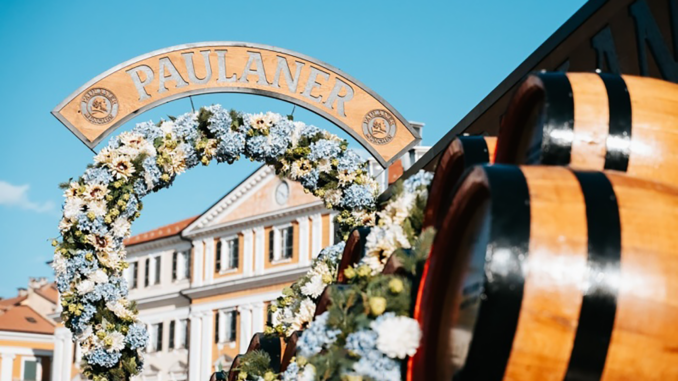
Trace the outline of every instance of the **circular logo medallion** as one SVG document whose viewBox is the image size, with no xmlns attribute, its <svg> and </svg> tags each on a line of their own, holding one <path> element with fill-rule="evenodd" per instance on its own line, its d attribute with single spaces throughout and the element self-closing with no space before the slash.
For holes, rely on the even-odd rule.
<svg viewBox="0 0 678 381">
<path fill-rule="evenodd" d="M 94 124 L 108 124 L 116 118 L 118 111 L 118 101 L 115 95 L 109 90 L 102 88 L 92 88 L 83 94 L 81 101 L 81 113 L 88 121 Z"/>
<path fill-rule="evenodd" d="M 362 123 L 363 133 L 366 139 L 371 142 L 378 145 L 383 145 L 389 143 L 394 137 L 396 133 L 396 120 L 388 111 L 380 109 L 376 109 L 367 113 L 364 118 Z"/>
</svg>

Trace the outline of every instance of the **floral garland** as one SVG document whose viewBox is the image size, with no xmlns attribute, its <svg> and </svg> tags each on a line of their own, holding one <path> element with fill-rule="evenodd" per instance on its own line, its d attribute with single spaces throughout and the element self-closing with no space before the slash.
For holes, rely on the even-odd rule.
<svg viewBox="0 0 678 381">
<path fill-rule="evenodd" d="M 358 264 L 345 270 L 350 286 L 346 289 L 332 289 L 330 297 L 332 302 L 327 311 L 311 321 L 316 307 L 312 300 L 319 296 L 327 285 L 335 283 L 344 243 L 327 248 L 316 258 L 309 273 L 287 289 L 272 308 L 280 322 L 273 330 L 285 337 L 299 329 L 306 328 L 297 342 L 297 355 L 284 373 L 277 375 L 269 368 L 269 362 L 261 360 L 262 354 L 250 353 L 241 358 L 238 379 L 254 381 L 331 380 L 353 381 L 370 380 L 401 380 L 401 361 L 415 353 L 419 344 L 420 332 L 418 323 L 411 317 L 412 282 L 421 271 L 434 236 L 432 228 L 422 232 L 423 214 L 428 196 L 428 191 L 433 174 L 421 171 L 407 180 L 396 183 L 391 198 L 377 211 L 378 223 L 367 236 L 366 257 Z M 391 255 L 396 255 L 408 276 L 380 274 L 385 263 Z M 398 237 L 387 242 L 389 235 Z"/>
<path fill-rule="evenodd" d="M 59 228 L 62 239 L 52 241 L 55 248 L 54 263 L 58 289 L 61 294 L 62 318 L 83 350 L 83 375 L 96 381 L 127 380 L 143 368 L 142 352 L 148 341 L 147 329 L 138 319 L 136 305 L 127 299 L 128 289 L 121 272 L 127 267 L 123 240 L 130 235 L 131 223 L 138 217 L 142 207 L 141 198 L 148 194 L 170 186 L 178 175 L 200 163 L 207 165 L 212 161 L 233 163 L 242 156 L 273 165 L 277 174 L 300 182 L 306 190 L 321 198 L 327 207 L 340 211 L 336 220 L 342 234 L 347 234 L 352 228 L 373 221 L 377 184 L 367 174 L 365 161 L 355 152 L 347 149 L 347 142 L 314 126 L 291 120 L 275 113 L 257 114 L 243 114 L 214 105 L 156 124 L 145 122 L 111 140 L 94 158 L 95 163 L 87 169 L 82 177 L 64 185 L 66 199 Z"/>
<path fill-rule="evenodd" d="M 267 333 L 275 332 L 284 337 L 288 337 L 296 331 L 304 328 L 313 318 L 316 307 L 315 301 L 327 286 L 336 282 L 337 276 L 337 271 L 345 245 L 344 241 L 326 248 L 315 258 L 308 273 L 302 277 L 289 287 L 283 290 L 283 295 L 278 298 L 275 303 L 270 305 L 270 309 L 274 314 L 274 321 L 278 323 L 273 327 L 267 327 Z"/>
</svg>

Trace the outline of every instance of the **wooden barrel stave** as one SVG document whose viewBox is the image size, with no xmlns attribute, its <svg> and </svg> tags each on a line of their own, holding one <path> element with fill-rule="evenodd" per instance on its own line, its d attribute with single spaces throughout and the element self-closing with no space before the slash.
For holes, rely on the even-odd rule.
<svg viewBox="0 0 678 381">
<path fill-rule="evenodd" d="M 467 168 L 477 164 L 492 163 L 494 159 L 494 154 L 497 141 L 496 137 L 468 136 L 460 136 L 452 141 L 444 151 L 437 165 L 429 194 L 424 216 L 424 229 L 431 226 L 438 227 L 445 215 L 439 211 L 447 210 L 450 200 L 449 196 L 454 186 Z"/>
<path fill-rule="evenodd" d="M 270 357 L 270 367 L 276 373 L 280 371 L 281 357 L 282 350 L 281 345 L 281 339 L 276 335 L 270 335 L 262 332 L 258 332 L 253 335 L 248 346 L 246 353 L 252 352 L 256 350 L 261 350 L 267 353 Z"/>
<path fill-rule="evenodd" d="M 340 263 L 337 270 L 337 283 L 342 284 L 346 284 L 348 281 L 343 271 L 359 262 L 364 257 L 366 240 L 370 231 L 370 227 L 360 227 L 352 230 L 346 242 Z"/>
<path fill-rule="evenodd" d="M 568 165 L 576 169 L 595 170 L 617 170 L 641 178 L 678 185 L 678 154 L 673 148 L 678 132 L 678 85 L 657 79 L 623 75 L 584 73 L 536 73 L 529 76 L 518 89 L 510 103 L 500 129 L 495 162 L 510 164 L 533 164 Z"/>
<path fill-rule="evenodd" d="M 282 359 L 280 371 L 281 373 L 286 371 L 291 362 L 292 358 L 296 356 L 297 343 L 303 331 L 295 331 L 288 337 Z"/>
<path fill-rule="evenodd" d="M 566 379 L 637 380 L 678 379 L 678 352 L 672 349 L 678 341 L 678 331 L 673 328 L 678 318 L 678 282 L 673 275 L 678 269 L 678 260 L 672 250 L 678 240 L 672 229 L 678 221 L 678 189 L 617 174 L 574 172 L 564 168 L 499 166 L 494 168 L 477 168 L 468 174 L 458 189 L 441 234 L 437 236 L 431 256 L 430 273 L 425 283 L 419 320 L 424 330 L 422 346 L 408 369 L 408 379 L 449 379 L 454 370 L 450 359 L 455 359 L 462 371 L 458 379 L 509 380 L 561 380 Z M 466 272 L 470 260 L 468 252 L 476 245 L 476 257 L 484 261 L 488 244 L 503 226 L 508 235 L 493 243 L 491 263 L 483 263 L 476 276 L 482 278 L 484 300 L 476 315 L 461 312 L 463 283 L 476 284 Z M 473 287 L 468 287 L 465 311 L 479 303 Z M 500 202 L 508 203 L 503 212 L 494 207 Z M 483 274 L 489 271 L 496 281 L 491 283 Z M 461 366 L 464 350 L 468 353 L 465 365 Z M 463 327 L 466 320 L 473 328 Z"/>
</svg>

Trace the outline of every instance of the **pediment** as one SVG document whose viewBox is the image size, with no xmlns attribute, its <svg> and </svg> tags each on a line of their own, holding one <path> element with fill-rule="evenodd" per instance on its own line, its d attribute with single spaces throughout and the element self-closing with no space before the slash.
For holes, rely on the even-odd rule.
<svg viewBox="0 0 678 381">
<path fill-rule="evenodd" d="M 274 212 L 283 209 L 293 208 L 318 202 L 320 199 L 309 193 L 305 193 L 303 188 L 298 182 L 280 179 L 271 166 L 265 165 L 258 169 L 222 198 L 196 220 L 187 227 L 183 234 L 188 236 L 193 232 L 261 215 Z M 276 200 L 276 190 L 284 180 L 287 184 L 289 190 L 287 199 L 281 204 L 280 199 Z"/>
</svg>

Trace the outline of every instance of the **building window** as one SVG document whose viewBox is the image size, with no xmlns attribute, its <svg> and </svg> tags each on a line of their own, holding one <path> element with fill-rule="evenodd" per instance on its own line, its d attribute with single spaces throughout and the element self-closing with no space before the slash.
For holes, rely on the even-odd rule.
<svg viewBox="0 0 678 381">
<path fill-rule="evenodd" d="M 150 285 L 150 258 L 147 258 L 145 261 L 145 272 L 144 277 L 145 275 L 144 282 L 144 286 L 147 287 Z"/>
<path fill-rule="evenodd" d="M 162 351 L 162 345 L 163 327 L 163 323 L 158 323 L 151 326 L 151 347 L 152 351 Z"/>
<path fill-rule="evenodd" d="M 294 230 L 293 226 L 287 226 L 270 229 L 269 237 L 269 260 L 272 261 L 291 259 L 293 257 L 294 247 Z"/>
<path fill-rule="evenodd" d="M 127 279 L 130 289 L 136 289 L 138 286 L 138 262 L 134 261 L 136 262 L 130 262 L 129 264 L 128 275 L 128 279 Z"/>
<path fill-rule="evenodd" d="M 217 242 L 217 246 L 215 266 L 215 272 L 221 272 L 226 270 L 237 269 L 239 265 L 239 238 L 236 236 L 235 238 L 225 239 L 221 239 Z"/>
<path fill-rule="evenodd" d="M 292 226 L 285 228 L 281 229 L 281 241 L 282 259 L 291 259 L 293 256 L 293 233 L 294 231 Z"/>
<path fill-rule="evenodd" d="M 40 364 L 38 359 L 32 358 L 24 358 L 22 364 L 22 381 L 35 381 L 39 380 L 39 372 Z"/>
<path fill-rule="evenodd" d="M 175 347 L 175 331 L 176 325 L 174 320 L 172 320 L 169 325 L 169 335 L 168 348 L 170 349 L 174 349 Z"/>
<path fill-rule="evenodd" d="M 226 311 L 220 311 L 216 314 L 215 321 L 215 332 L 216 330 L 215 340 L 217 343 L 232 342 L 236 342 L 237 316 L 237 310 L 228 310 Z"/>
<path fill-rule="evenodd" d="M 189 249 L 184 251 L 173 252 L 172 267 L 172 280 L 174 281 L 188 279 L 190 278 L 190 257 L 191 253 Z"/>
</svg>

